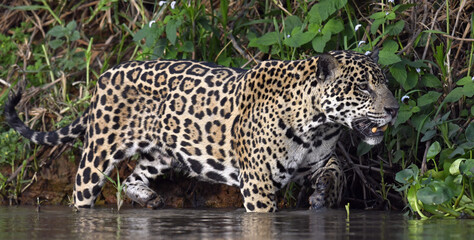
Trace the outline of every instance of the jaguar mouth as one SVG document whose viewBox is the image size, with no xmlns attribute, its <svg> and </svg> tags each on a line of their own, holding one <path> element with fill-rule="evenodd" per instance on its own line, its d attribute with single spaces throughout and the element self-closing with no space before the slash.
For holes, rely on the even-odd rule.
<svg viewBox="0 0 474 240">
<path fill-rule="evenodd" d="M 373 122 L 367 119 L 362 119 L 360 120 L 356 120 L 353 124 L 353 129 L 355 130 L 364 137 L 382 137 L 387 129 L 388 128 L 388 124 L 383 125 L 379 126 L 379 124 Z"/>
<path fill-rule="evenodd" d="M 371 132 L 375 134 L 375 133 L 379 132 L 383 132 L 381 133 L 385 132 L 385 131 L 388 127 L 388 125 L 384 125 L 381 127 L 375 127 L 371 128 Z"/>
</svg>

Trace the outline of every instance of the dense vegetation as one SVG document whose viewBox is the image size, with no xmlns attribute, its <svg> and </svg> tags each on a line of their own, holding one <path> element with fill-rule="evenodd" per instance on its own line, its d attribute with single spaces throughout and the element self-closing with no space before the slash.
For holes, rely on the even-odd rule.
<svg viewBox="0 0 474 240">
<path fill-rule="evenodd" d="M 67 1 L 4 1 L 0 6 L 0 107 L 1 113 L 10 88 L 26 87 L 26 91 L 19 109 L 28 124 L 38 130 L 48 130 L 66 125 L 78 116 L 88 105 L 90 95 L 100 74 L 115 64 L 129 60 L 158 59 L 190 59 L 210 61 L 226 66 L 249 68 L 259 61 L 267 59 L 295 60 L 334 49 L 349 49 L 365 53 L 380 48 L 380 62 L 390 80 L 390 88 L 402 103 L 397 121 L 385 134 L 385 143 L 372 148 L 347 132 L 338 148 L 338 156 L 347 163 L 348 189 L 346 199 L 352 206 L 405 209 L 421 217 L 437 216 L 474 217 L 474 162 L 473 158 L 474 132 L 473 116 L 474 72 L 474 2 L 465 0 L 432 0 L 420 2 L 387 0 L 371 1 L 326 0 L 316 1 L 253 0 L 221 1 Z M 0 199 L 13 201 L 33 183 L 42 161 L 71 147 L 68 153 L 72 161 L 77 158 L 81 144 L 80 139 L 72 146 L 49 148 L 31 145 L 8 126 L 0 116 Z M 282 193 L 288 206 L 294 206 L 299 187 L 292 184 Z"/>
</svg>

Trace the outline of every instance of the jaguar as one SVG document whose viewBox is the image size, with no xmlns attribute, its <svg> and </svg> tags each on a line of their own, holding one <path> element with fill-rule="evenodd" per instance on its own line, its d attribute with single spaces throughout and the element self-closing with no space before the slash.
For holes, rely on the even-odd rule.
<svg viewBox="0 0 474 240">
<path fill-rule="evenodd" d="M 398 102 L 387 87 L 387 79 L 378 64 L 378 50 L 368 55 L 350 51 L 332 51 L 302 60 L 286 61 L 270 60 L 261 62 L 250 69 L 229 68 L 210 63 L 185 60 L 130 61 L 113 67 L 100 76 L 89 106 L 80 117 L 67 126 L 54 131 L 42 132 L 31 129 L 20 119 L 15 109 L 22 96 L 21 89 L 11 93 L 5 105 L 5 118 L 11 127 L 36 144 L 51 145 L 65 144 L 83 136 L 84 149 L 78 166 L 73 194 L 74 206 L 78 208 L 92 208 L 106 178 L 118 163 L 134 155 L 138 155 L 137 165 L 125 181 L 125 192 L 130 199 L 149 209 L 163 207 L 164 201 L 149 185 L 154 179 L 170 170 L 180 171 L 204 181 L 239 187 L 243 198 L 243 205 L 248 212 L 277 212 L 276 193 L 290 182 L 309 185 L 315 191 L 309 198 L 310 208 L 316 209 L 335 206 L 340 202 L 344 179 L 341 163 L 335 154 L 335 147 L 343 129 L 351 129 L 367 143 L 373 145 L 380 143 L 388 126 L 395 121 L 399 107 Z"/>
</svg>

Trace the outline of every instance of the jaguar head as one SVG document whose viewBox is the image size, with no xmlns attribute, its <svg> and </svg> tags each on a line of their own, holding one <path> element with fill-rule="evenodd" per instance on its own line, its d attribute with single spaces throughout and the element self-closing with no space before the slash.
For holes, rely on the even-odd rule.
<svg viewBox="0 0 474 240">
<path fill-rule="evenodd" d="M 363 54 L 351 51 L 332 51 L 327 54 L 319 56 L 316 74 L 321 99 L 320 108 L 324 113 L 329 121 L 341 124 L 356 131 L 366 143 L 373 145 L 380 143 L 383 139 L 383 135 L 389 124 L 394 124 L 399 108 L 399 104 L 387 87 L 387 79 L 380 68 L 377 64 L 378 58 L 378 50 L 368 56 Z"/>
</svg>

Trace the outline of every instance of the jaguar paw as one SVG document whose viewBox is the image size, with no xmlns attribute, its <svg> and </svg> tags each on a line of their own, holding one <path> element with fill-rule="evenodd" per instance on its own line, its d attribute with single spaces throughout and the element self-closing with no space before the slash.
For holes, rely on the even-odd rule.
<svg viewBox="0 0 474 240">
<path fill-rule="evenodd" d="M 156 209 L 163 208 L 165 204 L 164 200 L 161 196 L 157 195 L 155 195 L 155 197 L 146 202 L 146 207 L 152 209 Z"/>
</svg>

